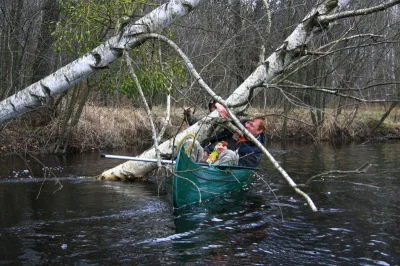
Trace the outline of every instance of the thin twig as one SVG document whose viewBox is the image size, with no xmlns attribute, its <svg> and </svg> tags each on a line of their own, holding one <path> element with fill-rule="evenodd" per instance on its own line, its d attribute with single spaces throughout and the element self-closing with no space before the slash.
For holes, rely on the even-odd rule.
<svg viewBox="0 0 400 266">
<path fill-rule="evenodd" d="M 161 158 L 159 148 L 158 140 L 153 118 L 150 108 L 148 105 L 141 86 L 132 64 L 132 60 L 127 51 L 124 51 L 124 54 L 127 60 L 127 64 L 129 69 L 129 71 L 134 81 L 138 91 L 145 106 L 145 108 L 149 118 L 150 124 L 152 131 L 152 136 L 156 153 L 157 161 L 157 167 L 161 169 Z"/>
<path fill-rule="evenodd" d="M 54 194 L 63 188 L 63 186 L 57 177 L 54 173 L 50 168 L 45 166 L 39 159 L 30 153 L 31 152 L 26 151 L 26 154 L 33 158 L 34 159 L 42 165 L 44 170 L 44 175 L 43 180 L 40 187 L 37 195 L 36 200 L 38 199 L 40 195 L 44 184 L 47 178 L 47 171 L 49 171 L 49 174 L 53 175 L 56 179 L 56 180 L 55 184 L 57 185 L 58 183 L 59 187 L 52 193 Z M 25 160 L 21 155 L 19 155 L 21 158 Z M 32 175 L 34 174 L 31 171 Z"/>
<path fill-rule="evenodd" d="M 368 163 L 365 163 L 364 165 L 359 168 L 355 170 L 350 171 L 334 170 L 329 171 L 315 175 L 310 178 L 309 178 L 307 182 L 303 184 L 299 184 L 296 186 L 301 187 L 307 187 L 313 180 L 317 178 L 328 177 L 341 177 L 346 176 L 350 174 L 358 174 L 365 173 L 372 165 Z"/>
<path fill-rule="evenodd" d="M 274 196 L 278 203 L 278 205 L 277 205 L 279 209 L 281 216 L 282 222 L 284 222 L 284 219 L 282 210 L 280 204 L 279 199 L 272 189 L 271 187 L 259 174 L 255 173 L 256 176 L 262 181 L 266 184 L 270 191 Z"/>
</svg>

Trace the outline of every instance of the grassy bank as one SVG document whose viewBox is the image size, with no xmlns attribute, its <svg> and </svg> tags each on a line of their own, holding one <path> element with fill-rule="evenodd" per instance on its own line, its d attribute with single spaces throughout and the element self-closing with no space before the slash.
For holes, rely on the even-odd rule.
<svg viewBox="0 0 400 266">
<path fill-rule="evenodd" d="M 374 131 L 371 131 L 381 118 L 385 111 L 385 107 L 377 106 L 367 106 L 357 109 L 343 109 L 339 115 L 333 110 L 325 110 L 324 117 L 324 123 L 319 127 L 314 126 L 309 111 L 302 109 L 296 109 L 285 115 L 278 109 L 258 110 L 250 109 L 248 113 L 257 112 L 264 112 L 267 116 L 269 126 L 266 133 L 271 141 L 278 141 L 286 139 L 292 139 L 316 141 L 340 141 L 363 140 L 371 138 L 400 138 L 400 112 L 395 108 L 382 125 Z M 133 149 L 145 149 L 152 145 L 151 130 L 148 117 L 144 110 L 125 107 L 112 108 L 108 107 L 99 107 L 87 105 L 82 114 L 80 121 L 73 129 L 70 139 L 67 144 L 67 152 L 124 148 Z M 43 119 L 43 114 L 32 117 L 32 114 L 26 114 L 7 124 L 0 130 L 0 153 L 4 154 L 27 151 L 39 153 L 47 153 L 52 151 L 57 142 L 63 135 L 63 124 L 60 118 Z M 165 138 L 170 138 L 188 125 L 183 122 L 182 107 L 172 108 L 170 124 L 166 131 Z M 164 110 L 160 107 L 154 107 L 153 111 L 155 115 L 156 126 L 159 130 L 164 119 Z M 282 126 L 286 117 L 286 131 Z M 201 111 L 197 110 L 196 115 L 200 116 Z"/>
</svg>

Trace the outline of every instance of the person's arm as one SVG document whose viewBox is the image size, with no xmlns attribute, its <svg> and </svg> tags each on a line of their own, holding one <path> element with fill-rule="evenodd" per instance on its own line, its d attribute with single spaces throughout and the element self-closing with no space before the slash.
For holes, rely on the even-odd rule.
<svg viewBox="0 0 400 266">
<path fill-rule="evenodd" d="M 223 118 L 228 119 L 230 118 L 229 112 L 227 111 L 225 107 L 218 103 L 216 103 L 215 106 L 218 111 L 219 115 Z"/>
<path fill-rule="evenodd" d="M 216 135 L 209 140 L 208 144 L 204 143 L 203 145 L 204 149 L 205 152 L 210 153 L 213 151 L 217 143 L 223 140 L 228 141 L 228 147 L 232 149 L 234 149 L 234 142 L 231 143 L 230 139 L 234 133 L 230 130 L 225 128 L 222 132 L 217 135 Z M 215 106 L 218 111 L 219 115 L 223 118 L 228 119 L 230 118 L 229 113 L 221 104 L 215 102 Z"/>
<path fill-rule="evenodd" d="M 242 157 L 239 157 L 239 165 L 251 167 L 257 167 L 260 162 L 262 158 L 262 153 L 250 153 L 252 154 L 247 154 Z"/>
<path fill-rule="evenodd" d="M 243 143 L 241 143 L 239 149 L 239 165 L 254 167 L 256 167 L 260 162 L 262 158 L 263 153 L 262 152 L 257 146 L 249 141 Z M 265 142 L 265 137 L 264 133 L 261 133 L 257 138 L 258 142 L 259 141 L 263 146 Z"/>
</svg>

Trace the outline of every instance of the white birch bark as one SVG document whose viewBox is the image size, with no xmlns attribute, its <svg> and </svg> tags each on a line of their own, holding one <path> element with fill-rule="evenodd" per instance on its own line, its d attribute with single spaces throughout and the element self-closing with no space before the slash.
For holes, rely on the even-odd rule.
<svg viewBox="0 0 400 266">
<path fill-rule="evenodd" d="M 15 118 L 21 114 L 38 107 L 46 104 L 55 96 L 70 88 L 77 83 L 85 79 L 97 70 L 105 68 L 116 59 L 122 56 L 123 49 L 129 50 L 142 44 L 137 37 L 144 33 L 156 32 L 170 25 L 175 21 L 190 12 L 200 4 L 201 0 L 172 0 L 154 10 L 139 20 L 127 25 L 122 29 L 120 34 L 111 38 L 82 57 L 65 66 L 54 73 L 31 85 L 12 96 L 0 102 L 0 126 L 4 124 L 8 121 Z"/>
<path fill-rule="evenodd" d="M 224 106 L 231 107 L 238 112 L 246 108 L 246 104 L 253 97 L 262 90 L 261 86 L 277 76 L 287 66 L 293 62 L 301 56 L 300 52 L 314 35 L 314 32 L 321 27 L 315 19 L 321 15 L 325 15 L 333 10 L 328 8 L 324 5 L 320 5 L 312 10 L 278 49 L 243 82 L 231 95 L 225 102 L 219 97 L 215 98 L 220 102 L 222 101 Z M 147 163 L 135 161 L 128 161 L 104 172 L 99 177 L 99 179 L 113 180 L 137 177 L 141 177 L 156 168 L 155 163 Z M 206 133 L 212 125 L 212 118 L 218 117 L 217 111 L 215 111 L 207 117 L 201 120 L 176 136 L 174 144 L 172 138 L 159 146 L 161 154 L 171 154 L 173 147 L 177 145 L 182 138 L 191 133 L 196 134 L 197 139 L 201 142 L 207 137 Z M 138 158 L 155 158 L 156 154 L 153 147 L 140 155 Z M 214 97 L 217 96 L 208 87 L 198 75 L 194 74 L 202 87 L 206 89 L 209 94 Z M 188 68 L 192 69 L 191 63 L 184 60 Z"/>
<path fill-rule="evenodd" d="M 343 15 L 339 14 L 328 16 L 337 6 L 339 0 L 331 0 L 327 1 L 322 1 L 312 10 L 308 14 L 292 33 L 275 52 L 268 57 L 263 64 L 258 67 L 232 94 L 225 102 L 213 92 L 208 87 L 199 76 L 195 75 L 201 86 L 215 99 L 236 112 L 241 111 L 247 107 L 246 103 L 259 93 L 267 84 L 285 70 L 285 68 L 300 58 L 307 55 L 307 45 L 314 36 L 323 30 L 328 30 L 329 23 L 338 19 L 351 16 L 349 11 L 344 12 Z M 128 161 L 104 172 L 97 178 L 101 179 L 112 180 L 130 178 L 141 177 L 148 173 L 156 168 L 155 163 L 148 163 L 133 161 Z M 172 139 L 168 140 L 159 146 L 161 154 L 171 154 L 173 149 L 181 139 L 191 133 L 195 134 L 198 140 L 203 142 L 207 137 L 207 131 L 211 128 L 213 119 L 218 117 L 217 110 L 201 120 L 176 136 L 174 144 Z M 375 8 L 368 8 L 363 11 L 357 10 L 353 11 L 353 16 L 356 16 L 381 11 L 398 4 L 400 0 L 392 0 Z M 156 154 L 153 147 L 140 155 L 138 158 L 155 158 Z M 295 184 L 283 174 L 291 186 L 297 189 Z M 278 164 L 274 164 L 281 173 L 285 173 Z M 185 61 L 188 68 L 192 68 L 191 64 Z"/>
</svg>

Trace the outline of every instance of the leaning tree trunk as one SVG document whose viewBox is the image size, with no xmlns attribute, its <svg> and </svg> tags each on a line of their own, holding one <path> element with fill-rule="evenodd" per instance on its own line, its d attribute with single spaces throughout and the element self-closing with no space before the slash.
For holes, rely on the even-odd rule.
<svg viewBox="0 0 400 266">
<path fill-rule="evenodd" d="M 334 9 L 336 5 L 321 5 L 311 11 L 279 48 L 268 58 L 236 89 L 226 101 L 228 107 L 237 112 L 242 111 L 248 107 L 247 103 L 262 90 L 265 85 L 284 71 L 285 68 L 301 57 L 306 55 L 303 52 L 306 45 L 314 36 L 316 32 L 321 31 L 321 27 L 327 27 L 329 23 L 321 23 L 319 17 L 327 14 Z M 128 161 L 102 173 L 99 177 L 99 179 L 113 180 L 142 177 L 147 173 L 155 169 L 156 165 L 153 163 L 148 163 L 133 161 Z M 177 144 L 182 138 L 191 133 L 196 134 L 197 139 L 201 142 L 207 139 L 208 133 L 212 126 L 212 118 L 219 117 L 216 110 L 213 113 L 201 120 L 178 135 L 173 139 L 168 140 L 159 146 L 161 154 L 172 154 L 173 148 L 175 149 Z M 140 155 L 139 158 L 155 158 L 156 154 L 153 147 Z"/>
<path fill-rule="evenodd" d="M 314 36 L 322 32 L 328 30 L 329 23 L 342 18 L 365 15 L 384 10 L 400 3 L 400 0 L 392 0 L 377 6 L 360 10 L 348 11 L 332 15 L 328 15 L 338 6 L 338 0 L 332 0 L 328 1 L 322 0 L 318 4 L 303 20 L 277 50 L 266 59 L 231 95 L 226 101 L 226 106 L 236 113 L 247 109 L 247 103 L 274 79 L 278 77 L 287 67 L 299 59 L 307 55 L 307 46 Z M 133 161 L 128 161 L 102 173 L 98 178 L 108 180 L 129 179 L 142 177 L 156 168 L 156 164 Z M 218 117 L 217 111 L 214 112 L 179 134 L 173 139 L 168 140 L 159 146 L 160 154 L 172 154 L 175 147 L 184 137 L 191 133 L 196 134 L 197 139 L 201 142 L 205 140 L 208 136 L 207 132 L 211 131 L 213 126 L 212 118 Z M 140 155 L 139 158 L 156 158 L 156 153 L 153 147 Z M 214 99 L 221 98 L 211 92 L 207 91 Z M 192 67 L 191 63 L 184 60 L 190 70 Z M 202 80 L 199 75 L 195 77 L 201 84 Z M 281 168 L 278 164 L 276 167 Z"/>
<path fill-rule="evenodd" d="M 168 26 L 190 12 L 200 4 L 201 0 L 171 0 L 171 1 L 157 8 L 139 20 L 131 23 L 127 25 L 122 29 L 120 34 L 111 38 L 103 44 L 93 50 L 82 57 L 65 66 L 54 73 L 31 85 L 12 96 L 0 102 L 0 127 L 8 121 L 28 111 L 46 104 L 58 94 L 62 93 L 98 70 L 104 69 L 116 59 L 122 56 L 122 50 L 129 50 L 142 44 L 141 34 L 145 33 L 156 32 Z"/>
<path fill-rule="evenodd" d="M 390 107 L 384 114 L 381 118 L 379 122 L 370 130 L 369 134 L 370 136 L 377 130 L 390 114 L 393 109 L 398 105 L 398 102 L 393 102 Z"/>
</svg>

